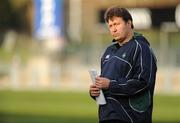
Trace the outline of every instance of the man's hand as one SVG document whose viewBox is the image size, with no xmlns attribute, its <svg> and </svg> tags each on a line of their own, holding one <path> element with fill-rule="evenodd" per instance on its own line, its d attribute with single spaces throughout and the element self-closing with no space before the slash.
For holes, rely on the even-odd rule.
<svg viewBox="0 0 180 123">
<path fill-rule="evenodd" d="M 110 80 L 106 78 L 102 77 L 98 77 L 100 76 L 96 77 L 95 82 L 96 87 L 100 89 L 108 89 L 109 88 Z"/>
<path fill-rule="evenodd" d="M 100 89 L 98 87 L 97 88 L 95 84 L 91 85 L 90 86 L 90 90 L 89 88 L 90 94 L 90 95 L 94 97 L 98 97 L 100 94 Z"/>
</svg>

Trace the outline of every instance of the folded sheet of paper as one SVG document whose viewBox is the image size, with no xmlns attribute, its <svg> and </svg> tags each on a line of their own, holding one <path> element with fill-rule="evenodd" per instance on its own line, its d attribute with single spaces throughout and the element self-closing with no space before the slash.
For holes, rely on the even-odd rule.
<svg viewBox="0 0 180 123">
<path fill-rule="evenodd" d="M 102 105 L 106 104 L 106 101 L 102 90 L 100 90 L 100 94 L 97 98 L 96 96 L 96 100 L 97 104 Z M 95 79 L 98 75 L 97 71 L 94 69 L 90 69 L 89 72 L 91 78 L 93 83 L 95 82 Z"/>
</svg>

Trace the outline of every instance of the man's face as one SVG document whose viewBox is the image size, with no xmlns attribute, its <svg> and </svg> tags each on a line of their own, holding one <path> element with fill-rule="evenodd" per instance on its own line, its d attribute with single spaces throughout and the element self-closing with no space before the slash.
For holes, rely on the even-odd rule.
<svg viewBox="0 0 180 123">
<path fill-rule="evenodd" d="M 128 34 L 131 28 L 131 21 L 126 22 L 120 17 L 114 17 L 110 19 L 109 19 L 108 23 L 108 27 L 110 31 L 110 32 L 114 39 L 120 42 L 124 42 L 122 41 L 126 40 Z"/>
</svg>

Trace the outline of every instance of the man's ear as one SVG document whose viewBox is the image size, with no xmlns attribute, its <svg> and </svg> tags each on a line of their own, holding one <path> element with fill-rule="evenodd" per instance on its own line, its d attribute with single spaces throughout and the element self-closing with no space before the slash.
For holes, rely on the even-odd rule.
<svg viewBox="0 0 180 123">
<path fill-rule="evenodd" d="M 127 24 L 131 29 L 132 22 L 133 21 L 129 20 L 128 19 Z"/>
</svg>

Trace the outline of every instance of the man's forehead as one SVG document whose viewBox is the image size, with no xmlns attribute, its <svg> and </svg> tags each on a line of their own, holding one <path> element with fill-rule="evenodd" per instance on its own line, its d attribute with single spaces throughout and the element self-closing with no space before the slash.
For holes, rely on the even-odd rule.
<svg viewBox="0 0 180 123">
<path fill-rule="evenodd" d="M 122 17 L 114 16 L 110 18 L 109 17 L 108 23 L 111 22 L 115 21 L 119 21 L 122 20 Z"/>
</svg>

